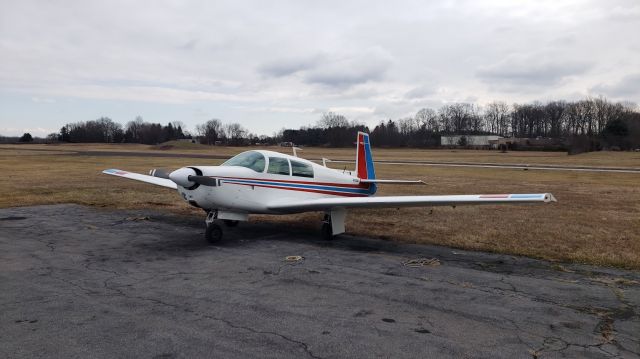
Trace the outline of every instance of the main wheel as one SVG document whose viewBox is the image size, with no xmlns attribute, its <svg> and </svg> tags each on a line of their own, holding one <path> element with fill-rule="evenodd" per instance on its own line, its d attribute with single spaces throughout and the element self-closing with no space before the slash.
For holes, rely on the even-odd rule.
<svg viewBox="0 0 640 359">
<path fill-rule="evenodd" d="M 235 220 L 223 220 L 226 226 L 229 227 L 236 227 L 239 223 L 239 221 Z"/>
<path fill-rule="evenodd" d="M 205 237 L 208 242 L 213 244 L 219 242 L 222 238 L 223 233 L 221 227 L 214 223 L 212 223 L 207 226 L 205 233 Z"/>
<path fill-rule="evenodd" d="M 332 227 L 330 223 L 326 223 L 326 222 L 322 224 L 321 232 L 322 238 L 327 241 L 328 241 L 332 240 L 334 236 L 333 237 Z"/>
</svg>

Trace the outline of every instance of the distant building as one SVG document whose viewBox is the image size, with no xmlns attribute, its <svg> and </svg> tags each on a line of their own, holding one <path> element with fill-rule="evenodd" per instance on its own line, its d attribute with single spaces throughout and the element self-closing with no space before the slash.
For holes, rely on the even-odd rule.
<svg viewBox="0 0 640 359">
<path fill-rule="evenodd" d="M 468 147 L 473 148 L 494 149 L 498 149 L 498 142 L 502 137 L 495 135 L 452 135 L 450 136 L 441 136 L 441 145 L 447 147 Z"/>
</svg>

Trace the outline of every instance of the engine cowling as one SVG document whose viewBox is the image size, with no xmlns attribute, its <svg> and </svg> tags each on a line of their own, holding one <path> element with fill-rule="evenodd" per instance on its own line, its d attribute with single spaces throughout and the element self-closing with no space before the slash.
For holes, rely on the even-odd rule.
<svg viewBox="0 0 640 359">
<path fill-rule="evenodd" d="M 196 168 L 192 167 L 184 167 L 174 171 L 169 174 L 169 178 L 178 185 L 183 187 L 189 190 L 192 190 L 198 187 L 200 185 L 198 183 L 189 180 L 189 176 L 198 176 L 202 175 L 202 171 Z"/>
</svg>

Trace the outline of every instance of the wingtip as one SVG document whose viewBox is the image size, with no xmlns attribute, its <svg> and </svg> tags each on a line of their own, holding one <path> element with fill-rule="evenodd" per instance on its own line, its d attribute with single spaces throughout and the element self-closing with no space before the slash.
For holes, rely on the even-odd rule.
<svg viewBox="0 0 640 359">
<path fill-rule="evenodd" d="M 106 169 L 101 172 L 104 174 L 112 174 L 110 175 L 118 174 L 118 172 L 122 172 L 124 171 L 117 169 L 113 169 L 114 168 L 110 169 Z"/>
<path fill-rule="evenodd" d="M 545 202 L 557 202 L 557 200 L 553 194 L 549 193 L 548 193 L 546 194 L 545 195 Z"/>
</svg>

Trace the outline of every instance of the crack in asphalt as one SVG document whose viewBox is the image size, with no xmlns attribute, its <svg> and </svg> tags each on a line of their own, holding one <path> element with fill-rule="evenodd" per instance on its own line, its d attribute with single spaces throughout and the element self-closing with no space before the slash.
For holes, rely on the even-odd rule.
<svg viewBox="0 0 640 359">
<path fill-rule="evenodd" d="M 307 343 L 297 340 L 291 338 L 287 336 L 280 333 L 269 331 L 263 331 L 255 329 L 245 326 L 237 325 L 223 318 L 216 317 L 209 315 L 203 315 L 204 318 L 220 321 L 233 328 L 245 330 L 251 332 L 255 334 L 264 334 L 276 336 L 281 338 L 288 342 L 298 345 L 304 350 L 309 357 L 317 359 L 322 359 L 322 357 L 313 354 L 309 347 Z"/>
</svg>

